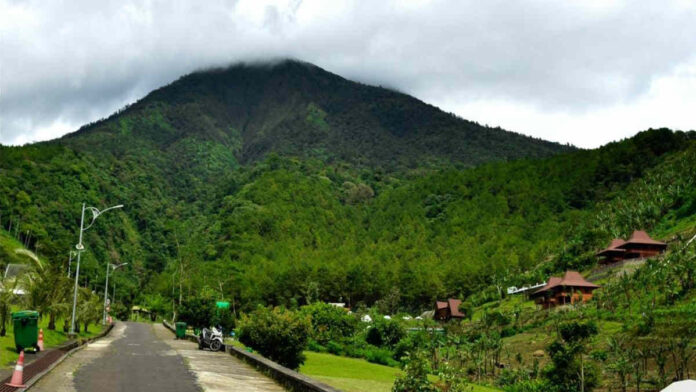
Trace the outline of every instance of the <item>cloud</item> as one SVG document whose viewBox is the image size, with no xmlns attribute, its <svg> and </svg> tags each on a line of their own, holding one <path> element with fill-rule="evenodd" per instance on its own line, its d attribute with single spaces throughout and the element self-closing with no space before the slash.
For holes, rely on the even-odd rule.
<svg viewBox="0 0 696 392">
<path fill-rule="evenodd" d="M 558 141 L 592 147 L 651 126 L 694 127 L 689 108 L 696 104 L 695 86 L 696 8 L 689 2 L 570 1 L 560 2 L 531 0 L 519 1 L 352 1 L 290 0 L 286 1 L 216 0 L 203 2 L 127 1 L 85 1 L 55 2 L 0 0 L 0 143 L 18 144 L 57 137 L 86 123 L 105 116 L 154 89 L 196 69 L 246 60 L 295 56 L 352 79 L 396 88 L 470 119 Z"/>
</svg>

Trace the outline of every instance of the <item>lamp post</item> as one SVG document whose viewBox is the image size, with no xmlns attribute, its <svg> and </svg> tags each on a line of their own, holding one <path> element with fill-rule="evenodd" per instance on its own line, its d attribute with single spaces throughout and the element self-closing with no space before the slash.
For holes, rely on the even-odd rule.
<svg viewBox="0 0 696 392">
<path fill-rule="evenodd" d="M 73 256 L 78 252 L 71 250 L 70 249 L 69 256 L 69 265 L 67 277 L 70 278 L 71 271 L 71 267 Z"/>
<path fill-rule="evenodd" d="M 69 335 L 75 335 L 75 325 L 76 307 L 78 287 L 79 271 L 80 266 L 81 254 L 84 249 L 82 241 L 83 237 L 83 232 L 91 227 L 99 216 L 105 212 L 112 209 L 122 208 L 124 205 L 119 205 L 107 208 L 101 211 L 94 207 L 86 207 L 86 203 L 83 203 L 82 207 L 80 228 L 79 235 L 79 241 L 76 246 L 77 252 L 77 262 L 74 289 L 74 293 L 72 310 L 71 325 Z M 84 226 L 85 210 L 92 212 L 92 219 L 87 227 Z"/>
<path fill-rule="evenodd" d="M 124 263 L 117 265 L 112 264 L 107 262 L 106 277 L 104 297 L 103 319 L 101 324 L 106 325 L 107 311 L 106 311 L 108 304 L 107 305 L 108 299 L 108 289 L 109 271 L 110 266 L 115 272 L 115 270 L 124 266 L 128 264 L 129 263 Z M 114 292 L 115 290 L 115 285 L 114 287 Z"/>
<path fill-rule="evenodd" d="M 116 282 L 114 278 L 113 284 L 112 299 L 112 303 L 114 303 L 115 305 L 116 299 L 115 293 L 116 289 Z M 119 268 L 128 264 L 129 263 L 125 263 L 121 265 L 113 269 Z"/>
</svg>

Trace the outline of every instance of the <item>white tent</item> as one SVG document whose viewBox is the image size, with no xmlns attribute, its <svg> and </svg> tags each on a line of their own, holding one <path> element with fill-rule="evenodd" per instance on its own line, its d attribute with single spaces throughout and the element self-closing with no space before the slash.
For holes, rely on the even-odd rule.
<svg viewBox="0 0 696 392">
<path fill-rule="evenodd" d="M 678 381 L 671 384 L 662 390 L 661 392 L 691 392 L 696 391 L 696 380 L 681 380 L 683 381 Z"/>
</svg>

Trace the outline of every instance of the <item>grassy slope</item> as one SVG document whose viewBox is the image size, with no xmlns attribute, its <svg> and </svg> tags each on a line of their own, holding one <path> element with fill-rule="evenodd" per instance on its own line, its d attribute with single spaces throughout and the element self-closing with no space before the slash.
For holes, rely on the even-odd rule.
<svg viewBox="0 0 696 392">
<path fill-rule="evenodd" d="M 501 362 L 517 366 L 517 354 L 521 354 L 522 362 L 527 367 L 537 359 L 542 367 L 549 362 L 548 356 L 534 357 L 534 352 L 539 350 L 544 351 L 555 338 L 555 329 L 553 319 L 547 319 L 536 326 L 525 331 L 502 339 L 504 348 Z M 573 308 L 559 308 L 549 311 L 537 309 L 533 301 L 528 299 L 523 295 L 513 295 L 501 300 L 484 304 L 474 309 L 473 322 L 479 322 L 484 312 L 498 311 L 509 314 L 515 308 L 521 309 L 520 324 L 527 324 L 544 313 L 549 312 L 549 314 L 571 312 L 576 312 Z M 654 233 L 654 238 L 663 241 L 678 235 L 684 238 L 689 238 L 696 233 L 696 214 L 670 223 L 662 222 Z M 606 349 L 608 339 L 624 331 L 625 325 L 621 321 L 603 320 L 596 320 L 600 332 L 592 338 L 590 345 L 593 349 Z M 609 276 L 594 282 L 601 285 L 605 285 L 617 279 L 624 269 L 616 269 Z M 695 300 L 692 295 L 674 304 L 674 309 Z M 588 276 L 592 270 L 583 271 L 583 276 Z M 696 362 L 690 367 L 696 370 Z M 650 369 L 653 370 L 654 364 L 650 363 Z"/>
<path fill-rule="evenodd" d="M 346 392 L 389 392 L 397 376 L 403 373 L 400 369 L 371 363 L 361 359 L 349 358 L 322 353 L 305 352 L 307 359 L 300 369 L 300 372 Z M 492 392 L 497 390 L 492 388 L 473 385 L 473 392 Z"/>
<path fill-rule="evenodd" d="M 8 326 L 7 335 L 0 338 L 0 366 L 5 368 L 10 367 L 16 362 L 18 355 L 15 351 L 14 335 L 12 326 Z M 57 329 L 53 331 L 47 329 L 49 320 L 45 316 L 39 323 L 39 327 L 43 329 L 44 335 L 44 346 L 46 349 L 57 346 L 69 340 L 67 334 L 57 327 L 63 325 L 64 319 L 60 318 L 56 321 Z M 90 325 L 87 333 L 83 332 L 78 333 L 80 338 L 87 338 L 98 334 L 102 329 L 101 325 Z"/>
</svg>

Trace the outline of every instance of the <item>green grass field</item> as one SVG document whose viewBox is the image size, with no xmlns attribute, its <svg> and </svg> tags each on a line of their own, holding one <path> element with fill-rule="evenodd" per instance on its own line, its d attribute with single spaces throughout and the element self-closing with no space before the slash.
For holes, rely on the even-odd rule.
<svg viewBox="0 0 696 392">
<path fill-rule="evenodd" d="M 401 370 L 396 368 L 370 363 L 365 360 L 338 356 L 323 353 L 305 352 L 307 359 L 300 369 L 301 373 L 346 392 L 390 392 L 396 376 L 403 374 Z M 473 392 L 497 392 L 497 389 L 475 385 L 473 385 Z"/>
</svg>

